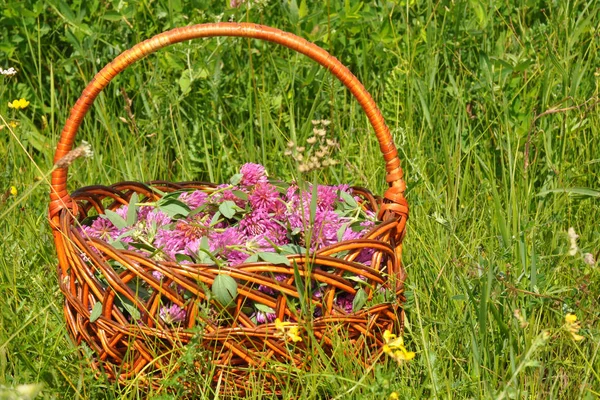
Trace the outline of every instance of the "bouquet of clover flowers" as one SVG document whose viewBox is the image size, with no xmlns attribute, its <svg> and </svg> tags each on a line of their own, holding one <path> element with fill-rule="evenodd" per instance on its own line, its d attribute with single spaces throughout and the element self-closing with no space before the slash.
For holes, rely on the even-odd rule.
<svg viewBox="0 0 600 400">
<path fill-rule="evenodd" d="M 290 265 L 287 254 L 312 253 L 338 242 L 360 238 L 365 231 L 375 226 L 376 214 L 363 205 L 363 200 L 347 185 L 330 186 L 292 183 L 287 184 L 269 179 L 263 165 L 248 163 L 226 183 L 207 190 L 177 191 L 165 194 L 157 201 L 141 202 L 137 194 L 133 193 L 128 204 L 82 221 L 79 231 L 84 237 L 100 239 L 116 248 L 131 250 L 156 261 L 184 264 L 210 264 L 234 267 L 239 264 L 260 261 Z M 215 298 L 223 305 L 232 302 L 238 283 L 228 275 L 218 275 L 211 288 Z M 363 306 L 366 298 L 358 275 L 356 294 L 336 293 L 334 300 L 336 306 L 349 313 Z M 158 315 L 164 324 L 176 326 L 186 319 L 186 310 L 177 304 L 166 301 L 161 305 Z M 276 319 L 274 310 L 263 304 L 248 304 L 252 321 L 256 324 L 270 323 Z M 370 266 L 373 249 L 364 248 L 354 261 Z M 147 285 L 136 289 L 139 296 L 149 298 L 154 290 Z M 322 296 L 322 288 L 313 281 L 310 290 L 315 298 Z M 275 288 L 258 284 L 257 290 L 274 296 Z M 133 319 L 139 318 L 139 311 L 124 305 Z M 274 278 L 280 282 L 286 280 L 286 275 L 275 273 Z M 153 277 L 160 281 L 165 277 L 159 272 L 154 270 Z M 321 308 L 314 308 L 313 317 L 321 316 Z M 185 289 L 174 284 L 177 291 L 184 295 Z M 92 310 L 92 320 L 99 315 L 99 311 Z"/>
</svg>

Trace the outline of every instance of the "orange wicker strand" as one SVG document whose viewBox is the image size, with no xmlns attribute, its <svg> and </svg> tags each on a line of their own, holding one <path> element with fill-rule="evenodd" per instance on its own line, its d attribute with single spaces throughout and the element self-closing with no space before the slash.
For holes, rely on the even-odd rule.
<svg viewBox="0 0 600 400">
<path fill-rule="evenodd" d="M 300 368 L 309 368 L 312 354 L 310 346 L 319 345 L 327 355 L 332 353 L 334 334 L 342 332 L 350 343 L 348 351 L 365 365 L 377 358 L 383 343 L 383 331 L 402 329 L 405 273 L 401 261 L 402 243 L 409 211 L 404 195 L 405 185 L 396 147 L 379 109 L 360 81 L 343 65 L 325 50 L 297 36 L 269 27 L 247 23 L 216 23 L 188 26 L 161 33 L 123 52 L 101 70 L 86 87 L 72 109 L 61 134 L 54 158 L 56 163 L 72 150 L 77 131 L 98 94 L 121 72 L 133 63 L 165 46 L 193 39 L 220 36 L 248 37 L 277 43 L 307 56 L 326 68 L 347 87 L 365 112 L 375 132 L 385 163 L 388 187 L 382 199 L 361 188 L 354 188 L 354 194 L 362 198 L 362 206 L 378 215 L 379 223 L 359 239 L 339 242 L 311 253 L 287 256 L 291 265 L 275 265 L 264 262 L 247 262 L 233 267 L 202 264 L 182 264 L 154 260 L 129 250 L 118 249 L 101 240 L 87 237 L 80 229 L 85 218 L 95 216 L 128 204 L 134 192 L 141 202 L 158 201 L 157 191 L 200 190 L 213 191 L 215 184 L 202 182 L 123 182 L 109 186 L 96 185 L 81 188 L 69 194 L 67 186 L 67 166 L 55 168 L 52 174 L 49 214 L 59 261 L 59 286 L 65 297 L 65 317 L 70 334 L 79 343 L 86 342 L 95 354 L 92 364 L 94 368 L 122 381 L 136 377 L 149 385 L 157 382 L 183 346 L 194 340 L 208 355 L 207 365 L 198 367 L 216 370 L 215 382 L 225 383 L 226 391 L 242 392 L 248 389 L 250 378 L 274 363 L 288 363 Z M 305 340 L 292 344 L 274 323 L 257 324 L 246 312 L 247 303 L 271 307 L 279 319 L 297 327 Z M 209 289 L 219 274 L 233 277 L 239 285 L 235 305 L 225 309 L 212 299 Z M 357 276 L 364 281 L 369 304 L 357 311 L 349 312 L 334 304 L 334 296 L 340 293 L 355 296 Z M 162 300 L 185 309 L 185 321 L 176 327 L 166 324 L 158 317 Z M 267 371 L 262 374 L 266 391 L 278 392 L 281 383 L 276 374 Z M 314 282 L 324 289 L 322 297 L 301 290 L 305 282 Z M 356 261 L 365 248 L 372 252 L 370 266 Z M 302 306 L 318 310 L 318 316 L 303 317 Z M 141 283 L 150 291 L 146 297 L 139 296 L 136 285 Z M 377 303 L 382 290 L 392 295 Z M 274 273 L 284 277 L 283 281 L 274 278 Z M 309 339 L 306 329 L 310 329 L 313 339 Z M 153 273 L 159 273 L 163 278 L 157 279 Z"/>
</svg>

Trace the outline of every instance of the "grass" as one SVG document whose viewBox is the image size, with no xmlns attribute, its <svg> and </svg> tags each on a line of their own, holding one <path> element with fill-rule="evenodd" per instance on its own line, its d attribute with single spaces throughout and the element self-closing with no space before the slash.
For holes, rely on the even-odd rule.
<svg viewBox="0 0 600 400">
<path fill-rule="evenodd" d="M 228 19 L 263 23 L 293 32 L 319 44 L 343 61 L 371 91 L 391 128 L 405 168 L 411 213 L 403 260 L 408 273 L 405 343 L 418 357 L 401 367 L 385 360 L 366 371 L 344 357 L 342 340 L 337 370 L 320 362 L 310 372 L 292 371 L 296 376 L 285 395 L 301 398 L 386 398 L 394 391 L 402 398 L 600 398 L 599 266 L 584 263 L 586 252 L 599 259 L 600 245 L 600 93 L 600 5 L 593 0 L 508 2 L 499 0 L 328 2 L 322 5 L 287 0 L 229 9 L 223 2 L 159 0 L 127 3 L 114 1 L 66 2 L 58 0 L 9 0 L 0 17 L 0 54 L 3 68 L 13 66 L 20 71 L 14 78 L 3 77 L 0 89 L 0 116 L 19 125 L 0 130 L 0 191 L 0 233 L 0 398 L 14 398 L 19 385 L 41 383 L 41 398 L 136 398 L 146 396 L 135 380 L 125 387 L 95 376 L 66 332 L 56 274 L 56 257 L 46 216 L 53 149 L 70 107 L 93 74 L 120 52 L 145 38 L 175 26 Z M 152 179 L 222 181 L 246 161 L 262 162 L 271 173 L 290 180 L 296 167 L 282 155 L 288 139 L 301 143 L 310 135 L 312 118 L 330 118 L 341 147 L 337 156 L 343 163 L 318 175 L 320 182 L 359 184 L 381 194 L 385 188 L 383 161 L 364 115 L 342 86 L 308 60 L 269 44 L 230 38 L 179 44 L 141 61 L 119 76 L 96 101 L 77 138 L 92 143 L 95 158 L 75 164 L 69 175 L 69 190 L 89 184 Z M 199 397 L 209 378 L 189 367 L 197 351 L 192 346 L 180 362 Z M 563 326 L 567 312 L 577 314 L 584 340 L 575 342 Z M 163 399 L 185 390 L 174 377 L 149 395 Z M 8 109 L 7 102 L 23 97 L 32 102 L 25 111 Z M 568 227 L 579 234 L 577 254 L 569 255 Z M 250 398 L 264 398 L 258 383 Z M 9 195 L 11 185 L 20 193 Z"/>
</svg>

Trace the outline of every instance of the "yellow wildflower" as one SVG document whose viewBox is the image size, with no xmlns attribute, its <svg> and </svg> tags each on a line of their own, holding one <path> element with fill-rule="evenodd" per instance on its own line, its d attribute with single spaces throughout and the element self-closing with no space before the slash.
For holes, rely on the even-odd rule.
<svg viewBox="0 0 600 400">
<path fill-rule="evenodd" d="M 23 98 L 8 103 L 9 108 L 20 109 L 24 109 L 31 103 Z"/>
<path fill-rule="evenodd" d="M 18 191 L 16 187 L 15 186 L 11 186 L 9 191 L 12 196 L 16 196 L 18 193 Z"/>
<path fill-rule="evenodd" d="M 394 334 L 393 334 L 388 330 L 386 330 L 383 335 L 385 342 L 386 340 L 386 345 L 387 345 L 391 347 L 396 347 L 403 346 L 403 339 L 402 337 L 398 337 Z"/>
<path fill-rule="evenodd" d="M 15 128 L 20 124 L 16 121 L 11 121 L 4 125 L 0 125 L 0 131 L 7 127 Z"/>
<path fill-rule="evenodd" d="M 302 337 L 299 336 L 299 330 L 298 326 L 293 326 L 295 327 L 291 327 L 287 333 L 288 337 L 293 341 L 295 342 L 299 342 L 302 341 Z"/>
<path fill-rule="evenodd" d="M 405 361 L 410 361 L 416 356 L 415 352 L 409 351 L 405 348 L 402 337 L 397 337 L 397 335 L 393 334 L 388 330 L 386 330 L 383 335 L 384 339 L 387 342 L 383 345 L 382 349 L 384 353 L 396 360 L 399 364 Z"/>
<path fill-rule="evenodd" d="M 565 317 L 565 322 L 568 324 L 574 324 L 577 320 L 577 316 L 574 314 L 568 313 Z"/>
<path fill-rule="evenodd" d="M 383 335 L 384 339 L 386 342 L 386 343 L 390 341 L 390 339 L 394 338 L 397 336 L 391 333 L 391 331 L 387 330 L 386 330 Z"/>
<path fill-rule="evenodd" d="M 282 322 L 278 317 L 275 321 L 275 325 L 276 329 L 280 331 L 281 334 L 285 335 L 294 342 L 298 342 L 302 341 L 302 337 L 299 334 L 299 329 L 297 325 L 293 326 L 293 324 L 289 322 Z"/>
<path fill-rule="evenodd" d="M 275 322 L 275 326 L 279 331 L 284 332 L 286 326 L 290 325 L 290 322 L 283 322 L 278 318 L 276 318 Z"/>
<path fill-rule="evenodd" d="M 578 334 L 581 327 L 581 323 L 577 321 L 577 315 L 569 313 L 565 317 L 565 323 L 564 327 L 571 335 L 575 341 L 580 341 L 586 338 L 583 336 Z"/>
<path fill-rule="evenodd" d="M 392 392 L 389 396 L 388 400 L 398 400 L 399 398 L 399 396 L 397 392 Z"/>
</svg>

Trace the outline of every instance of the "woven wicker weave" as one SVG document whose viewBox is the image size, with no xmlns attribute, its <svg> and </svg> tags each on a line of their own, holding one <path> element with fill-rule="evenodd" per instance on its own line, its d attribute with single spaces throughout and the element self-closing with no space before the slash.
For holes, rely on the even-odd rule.
<svg viewBox="0 0 600 400">
<path fill-rule="evenodd" d="M 245 389 L 249 375 L 273 360 L 306 367 L 311 355 L 306 352 L 307 340 L 291 345 L 273 324 L 255 324 L 243 309 L 246 301 L 263 304 L 274 309 L 278 318 L 297 324 L 303 333 L 308 325 L 316 340 L 326 353 L 331 351 L 330 334 L 343 328 L 344 334 L 353 344 L 348 347 L 357 358 L 366 362 L 380 351 L 384 329 L 401 330 L 403 317 L 402 306 L 405 274 L 401 262 L 401 253 L 408 208 L 404 195 L 405 186 L 395 145 L 381 114 L 370 95 L 354 75 L 335 58 L 319 47 L 289 33 L 256 24 L 219 23 L 196 25 L 168 31 L 143 42 L 124 52 L 99 72 L 85 89 L 73 108 L 60 137 L 55 156 L 56 163 L 72 150 L 77 130 L 96 97 L 116 75 L 136 61 L 165 46 L 196 38 L 222 36 L 248 37 L 274 42 L 306 55 L 325 67 L 349 89 L 362 107 L 375 131 L 386 165 L 388 188 L 381 200 L 365 190 L 354 189 L 364 200 L 364 207 L 376 212 L 380 222 L 360 239 L 341 242 L 308 255 L 304 254 L 289 256 L 292 267 L 258 262 L 219 268 L 214 265 L 183 265 L 152 260 L 132 251 L 115 249 L 101 240 L 84 237 L 78 227 L 84 218 L 127 204 L 132 194 L 137 193 L 141 201 L 158 200 L 155 188 L 165 192 L 183 189 L 201 189 L 210 191 L 215 185 L 197 182 L 176 183 L 154 182 L 147 184 L 125 182 L 109 186 L 90 186 L 67 193 L 67 167 L 55 169 L 52 175 L 51 198 L 49 213 L 59 261 L 59 282 L 66 299 L 64 310 L 70 333 L 77 342 L 86 342 L 95 353 L 92 365 L 121 380 L 142 374 L 150 379 L 159 378 L 168 358 L 164 356 L 196 337 L 202 347 L 212 354 L 209 364 L 216 368 L 215 380 L 219 379 L 234 388 Z M 234 309 L 229 310 L 231 318 L 218 322 L 199 313 L 200 306 L 207 303 L 207 291 L 218 274 L 228 274 L 238 282 L 239 288 Z M 342 292 L 355 295 L 355 283 L 349 276 L 364 277 L 372 288 L 384 288 L 393 294 L 393 301 L 368 306 L 355 313 L 348 313 L 334 304 L 334 294 Z M 290 300 L 301 298 L 295 281 L 294 264 L 301 277 L 323 284 L 326 289 L 322 298 L 308 299 L 323 312 L 318 318 L 303 318 L 289 306 Z M 181 327 L 167 326 L 160 321 L 158 310 L 163 299 L 185 308 L 187 316 Z M 148 300 L 141 300 L 131 286 L 132 281 L 143 282 L 154 291 Z M 141 318 L 134 322 L 115 304 L 124 301 L 137 309 Z M 353 260 L 366 247 L 375 250 L 369 267 Z M 98 301 L 102 304 L 101 316 L 90 323 L 91 310 Z M 273 296 L 256 289 L 259 284 L 275 289 Z M 183 288 L 193 297 L 185 299 L 173 284 Z M 282 282 L 273 279 L 274 272 L 288 277 Z M 156 270 L 165 276 L 160 282 L 152 275 Z M 372 299 L 374 290 L 367 289 L 368 297 Z M 213 300 L 211 307 L 219 308 Z"/>
</svg>

